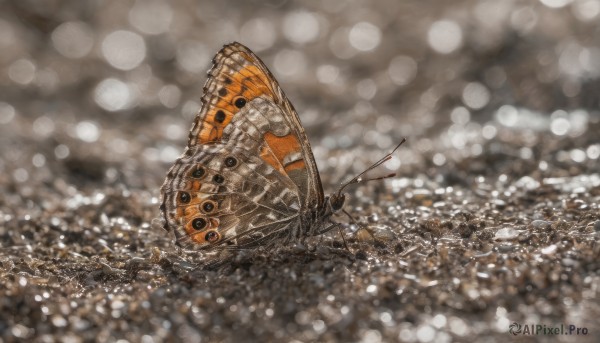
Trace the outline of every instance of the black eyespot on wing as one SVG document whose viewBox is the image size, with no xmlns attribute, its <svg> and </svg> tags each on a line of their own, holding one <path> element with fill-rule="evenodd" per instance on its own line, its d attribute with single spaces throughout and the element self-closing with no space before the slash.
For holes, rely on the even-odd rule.
<svg viewBox="0 0 600 343">
<path fill-rule="evenodd" d="M 215 205 L 214 202 L 207 200 L 209 201 L 205 201 L 202 205 L 202 209 L 205 213 L 209 213 L 213 211 L 215 209 Z"/>
<path fill-rule="evenodd" d="M 206 227 L 208 223 L 206 219 L 199 217 L 201 218 L 195 218 L 192 222 L 192 227 L 196 230 L 202 230 Z"/>
<path fill-rule="evenodd" d="M 217 174 L 213 176 L 213 181 L 218 184 L 222 184 L 225 180 L 223 176 L 219 174 Z"/>
<path fill-rule="evenodd" d="M 238 97 L 234 102 L 234 103 L 237 108 L 241 108 L 245 106 L 247 101 L 246 100 L 246 99 L 242 97 Z"/>
<path fill-rule="evenodd" d="M 202 178 L 206 174 L 206 170 L 202 167 L 201 166 L 192 172 L 192 177 L 197 178 Z"/>
<path fill-rule="evenodd" d="M 178 197 L 180 202 L 186 204 L 190 202 L 191 200 L 191 195 L 187 192 L 179 192 Z"/>
<path fill-rule="evenodd" d="M 238 162 L 236 158 L 235 157 L 229 156 L 224 161 L 225 166 L 229 168 L 232 168 L 236 166 Z"/>
<path fill-rule="evenodd" d="M 226 118 L 226 114 L 221 110 L 218 110 L 215 115 L 215 118 L 214 118 L 217 123 L 223 123 Z"/>
<path fill-rule="evenodd" d="M 219 240 L 219 233 L 213 230 L 209 230 L 205 235 L 205 239 L 206 241 L 211 243 L 215 242 Z"/>
<path fill-rule="evenodd" d="M 218 94 L 222 97 L 226 96 L 227 94 L 228 93 L 226 88 L 222 88 L 218 90 Z"/>
</svg>

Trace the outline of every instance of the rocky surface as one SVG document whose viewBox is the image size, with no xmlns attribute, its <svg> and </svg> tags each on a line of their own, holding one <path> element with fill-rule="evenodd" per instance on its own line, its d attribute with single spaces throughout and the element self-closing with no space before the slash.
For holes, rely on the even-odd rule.
<svg viewBox="0 0 600 343">
<path fill-rule="evenodd" d="M 420 1 L 270 2 L 116 1 L 101 2 L 7 1 L 0 4 L 0 248 L 0 341 L 72 342 L 255 341 L 449 342 L 454 341 L 595 341 L 599 334 L 600 138 L 599 86 L 600 68 L 600 0 L 482 1 L 425 2 Z M 375 176 L 397 171 L 398 177 L 352 187 L 346 209 L 359 221 L 357 226 L 340 216 L 349 250 L 337 232 L 272 251 L 255 250 L 233 254 L 217 266 L 207 266 L 208 255 L 178 250 L 159 224 L 159 188 L 171 163 L 183 150 L 212 55 L 226 42 L 240 40 L 263 58 L 295 105 L 310 137 L 326 191 L 331 191 L 391 149 L 403 136 L 409 140 Z M 549 328 L 578 326 L 580 335 L 548 334 Z M 523 334 L 530 325 L 540 325 L 541 334 Z"/>
</svg>

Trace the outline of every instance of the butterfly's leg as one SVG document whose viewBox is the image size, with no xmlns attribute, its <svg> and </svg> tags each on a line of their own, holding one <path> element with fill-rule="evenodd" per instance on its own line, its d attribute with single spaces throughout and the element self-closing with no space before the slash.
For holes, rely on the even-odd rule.
<svg viewBox="0 0 600 343">
<path fill-rule="evenodd" d="M 330 218 L 329 221 L 331 224 L 331 225 L 321 232 L 321 234 L 330 230 L 334 228 L 335 227 L 337 227 L 343 242 L 344 246 L 346 250 L 350 251 L 346 241 L 345 236 L 343 233 L 341 223 L 338 223 L 334 221 Z"/>
<path fill-rule="evenodd" d="M 341 237 L 345 248 L 346 250 L 350 251 L 349 247 L 348 246 L 346 241 L 345 236 L 343 233 L 341 224 L 338 223 L 337 226 Z"/>
<path fill-rule="evenodd" d="M 342 209 L 343 213 L 347 215 L 351 222 L 359 227 L 360 227 L 360 224 L 344 209 Z"/>
<path fill-rule="evenodd" d="M 373 235 L 370 229 L 367 227 L 358 223 L 352 216 L 352 215 L 348 213 L 345 209 L 342 209 L 343 213 L 345 213 L 353 224 L 355 224 L 359 229 L 363 229 L 367 231 L 372 237 Z"/>
</svg>

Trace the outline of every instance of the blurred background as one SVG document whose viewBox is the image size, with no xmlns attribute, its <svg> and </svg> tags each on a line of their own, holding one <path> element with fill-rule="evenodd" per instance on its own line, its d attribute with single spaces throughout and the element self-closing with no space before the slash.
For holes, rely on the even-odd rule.
<svg viewBox="0 0 600 343">
<path fill-rule="evenodd" d="M 189 339 L 280 341 L 282 337 L 295 337 L 298 341 L 437 342 L 491 338 L 506 342 L 509 323 L 585 325 L 597 338 L 599 306 L 598 250 L 600 178 L 600 0 L 290 1 L 44 0 L 0 0 L 0 280 L 0 334 L 9 341 L 40 337 L 40 341 L 114 341 L 118 338 L 147 342 Z M 154 219 L 159 216 L 159 188 L 171 164 L 183 152 L 213 56 L 224 44 L 236 40 L 248 46 L 267 64 L 299 113 L 310 140 L 326 191 L 372 163 L 405 137 L 409 140 L 377 174 L 400 173 L 397 178 L 353 188 L 347 209 L 363 223 L 382 225 L 383 240 L 364 244 L 350 236 L 350 256 L 275 254 L 217 272 L 202 271 L 187 260 L 198 256 L 180 253 Z"/>
<path fill-rule="evenodd" d="M 520 144 L 508 150 L 491 144 L 493 154 L 510 154 L 523 161 L 552 150 L 541 170 L 548 170 L 554 164 L 569 163 L 580 169 L 599 164 L 600 148 L 596 135 L 585 136 L 591 126 L 598 128 L 600 57 L 600 0 L 456 1 L 449 3 L 413 1 L 322 1 L 318 3 L 285 1 L 184 1 L 140 0 L 134 1 L 3 1 L 0 5 L 0 169 L 3 179 L 22 185 L 32 181 L 66 179 L 66 183 L 82 181 L 81 188 L 95 181 L 104 184 L 122 183 L 134 188 L 157 189 L 168 166 L 182 153 L 213 55 L 226 43 L 238 40 L 256 52 L 268 65 L 299 112 L 311 140 L 324 180 L 330 176 L 335 183 L 345 176 L 354 157 L 384 152 L 405 136 L 410 144 L 387 167 L 396 171 L 402 164 L 405 172 L 435 170 L 483 155 L 491 143 L 503 140 Z M 479 166 L 476 172 L 485 174 L 499 171 L 491 166 Z M 351 169 L 360 170 L 364 165 L 358 161 Z"/>
</svg>

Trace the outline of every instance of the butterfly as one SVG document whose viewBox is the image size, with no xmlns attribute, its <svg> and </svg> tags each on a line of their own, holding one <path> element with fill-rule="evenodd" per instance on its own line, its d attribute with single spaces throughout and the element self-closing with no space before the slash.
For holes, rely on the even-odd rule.
<svg viewBox="0 0 600 343">
<path fill-rule="evenodd" d="M 204 89 L 201 108 L 194 121 L 184 153 L 171 167 L 161 188 L 162 202 L 160 207 L 164 220 L 164 228 L 175 233 L 177 245 L 190 249 L 207 249 L 221 247 L 241 249 L 299 240 L 326 232 L 338 224 L 330 218 L 342 210 L 347 196 L 343 191 L 348 184 L 362 182 L 362 175 L 391 158 L 391 153 L 345 184 L 336 192 L 328 196 L 324 195 L 320 177 L 310 145 L 296 111 L 265 64 L 249 49 L 240 43 L 234 42 L 223 47 L 214 58 Z"/>
</svg>

